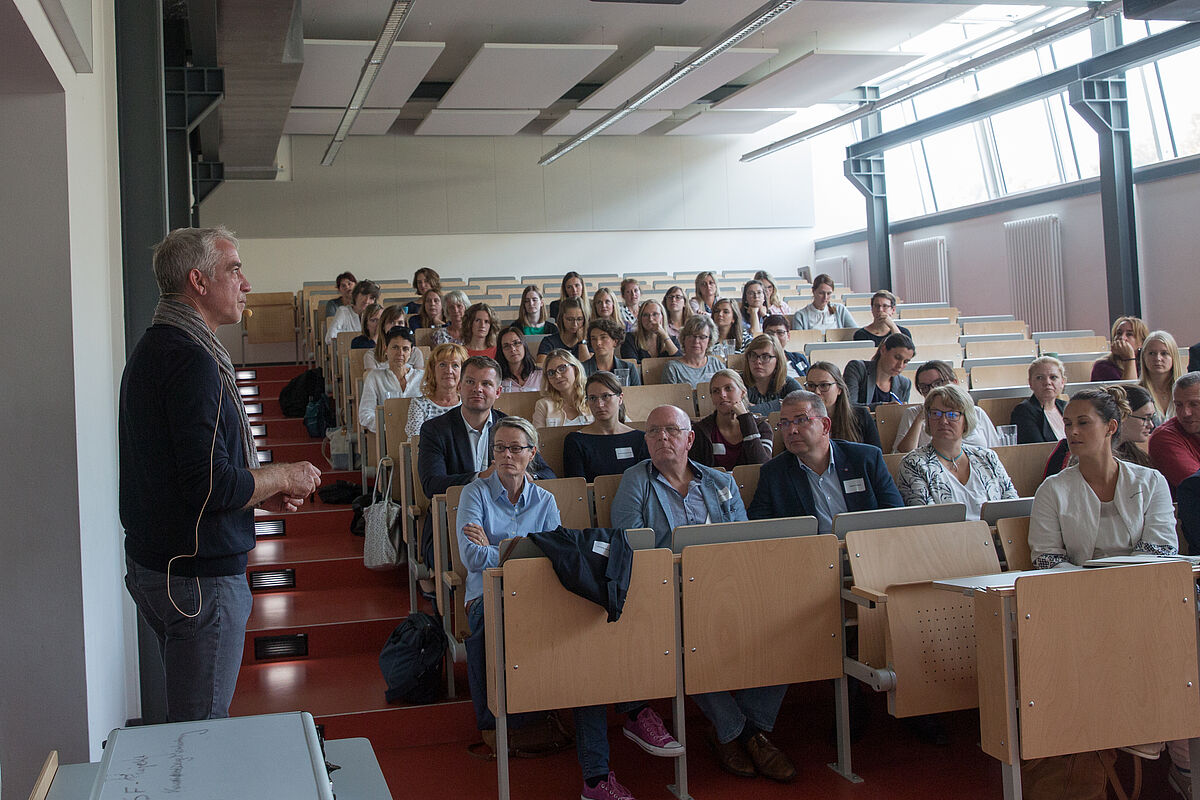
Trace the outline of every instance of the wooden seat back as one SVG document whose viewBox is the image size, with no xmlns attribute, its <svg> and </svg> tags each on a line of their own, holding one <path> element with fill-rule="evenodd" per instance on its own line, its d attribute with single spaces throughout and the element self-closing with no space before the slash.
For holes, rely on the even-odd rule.
<svg viewBox="0 0 1200 800">
<path fill-rule="evenodd" d="M 946 318 L 956 323 L 960 311 L 954 306 L 923 308 L 912 308 L 902 304 L 897 307 L 897 315 L 901 322 L 904 320 L 938 318 Z"/>
<path fill-rule="evenodd" d="M 853 336 L 857 328 L 838 328 L 834 329 L 827 329 L 824 333 L 824 338 L 814 338 L 809 341 L 813 342 L 818 342 L 822 341 L 829 342 L 846 342 L 853 341 Z"/>
<path fill-rule="evenodd" d="M 744 507 L 749 508 L 758 484 L 762 464 L 747 464 L 735 466 L 732 471 L 732 476 L 739 489 Z"/>
<path fill-rule="evenodd" d="M 991 398 L 983 398 L 977 401 L 977 405 L 982 409 L 995 426 L 1011 424 L 1011 415 L 1014 408 L 1026 399 L 1025 395 L 1015 397 Z"/>
<path fill-rule="evenodd" d="M 1029 339 L 1012 339 L 1014 340 L 990 341 L 978 341 L 968 342 L 965 346 L 966 354 L 968 359 L 1020 356 L 1028 357 L 1030 361 L 1035 357 L 1037 344 Z"/>
<path fill-rule="evenodd" d="M 901 419 L 905 412 L 915 404 L 902 405 L 893 403 L 880 405 L 875 408 L 875 417 L 883 452 L 887 454 L 891 453 Z"/>
<path fill-rule="evenodd" d="M 975 366 L 970 371 L 970 387 L 973 389 L 1028 386 L 1029 379 L 1028 375 L 1029 369 L 1028 364 L 1006 364 L 990 366 Z"/>
<path fill-rule="evenodd" d="M 667 364 L 675 358 L 672 357 L 651 357 L 643 359 L 640 363 L 640 368 L 643 385 L 657 385 L 662 383 L 662 376 Z"/>
<path fill-rule="evenodd" d="M 1029 522 L 1029 516 L 998 519 L 996 523 L 997 531 L 1005 558 L 1008 570 L 1028 570 L 1033 568 L 1028 540 Z"/>
<path fill-rule="evenodd" d="M 1020 444 L 993 448 L 1021 497 L 1032 497 L 1043 480 L 1046 461 L 1057 446 L 1058 442 L 1048 442 L 1044 443 Z"/>
<path fill-rule="evenodd" d="M 797 352 L 804 352 L 804 345 L 808 343 L 825 341 L 825 332 L 818 330 L 799 329 L 789 331 L 787 350 Z"/>
<path fill-rule="evenodd" d="M 694 418 L 696 414 L 692 387 L 687 384 L 661 384 L 624 387 L 623 394 L 627 417 L 631 420 L 644 421 L 653 409 L 661 405 L 675 405 L 685 412 L 689 418 Z"/>
<path fill-rule="evenodd" d="M 1074 336 L 1072 337 L 1048 337 L 1042 338 L 1038 341 L 1039 353 L 1044 354 L 1054 353 L 1063 354 L 1101 352 L 1109 352 L 1109 341 L 1103 336 Z"/>
<path fill-rule="evenodd" d="M 963 335 L 979 335 L 1009 333 L 1018 333 L 1027 338 L 1029 334 L 1028 325 L 1020 320 L 1004 321 L 962 322 Z"/>
<path fill-rule="evenodd" d="M 937 345 L 958 345 L 961 332 L 960 326 L 955 323 L 916 325 L 909 328 L 912 335 L 912 339 L 918 350 L 922 348 Z M 922 352 L 922 360 L 928 360 Z M 961 359 L 961 352 L 958 357 Z"/>
<path fill-rule="evenodd" d="M 673 530 L 671 548 L 673 552 L 680 553 L 687 547 L 700 545 L 817 535 L 817 519 L 811 515 L 792 517 L 679 526 Z"/>
<path fill-rule="evenodd" d="M 623 476 L 620 474 L 596 476 L 591 487 L 594 500 L 594 511 L 593 518 L 597 527 L 611 527 L 611 511 L 614 497 Z"/>
<path fill-rule="evenodd" d="M 566 435 L 579 430 L 582 426 L 557 426 L 537 429 L 539 440 L 539 452 L 556 476 L 564 476 L 563 446 Z"/>
<path fill-rule="evenodd" d="M 540 392 L 513 392 L 505 391 L 500 394 L 495 401 L 494 408 L 507 415 L 520 417 L 532 422 L 534 408 L 538 400 L 542 396 Z"/>
</svg>

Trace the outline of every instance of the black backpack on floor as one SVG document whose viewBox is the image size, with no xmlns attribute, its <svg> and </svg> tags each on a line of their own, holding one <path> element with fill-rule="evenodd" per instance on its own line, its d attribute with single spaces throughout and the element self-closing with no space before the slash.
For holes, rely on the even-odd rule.
<svg viewBox="0 0 1200 800">
<path fill-rule="evenodd" d="M 323 373 L 320 368 L 305 371 L 291 379 L 281 391 L 279 397 L 279 401 L 282 413 L 288 417 L 299 418 L 304 417 L 309 403 L 313 398 L 324 394 L 325 389 Z"/>
<path fill-rule="evenodd" d="M 441 699 L 444 686 L 444 662 L 447 645 L 446 637 L 437 618 L 421 612 L 416 612 L 409 615 L 391 634 L 380 655 L 379 664 L 388 687 L 384 695 L 388 703 L 429 704 Z"/>
</svg>

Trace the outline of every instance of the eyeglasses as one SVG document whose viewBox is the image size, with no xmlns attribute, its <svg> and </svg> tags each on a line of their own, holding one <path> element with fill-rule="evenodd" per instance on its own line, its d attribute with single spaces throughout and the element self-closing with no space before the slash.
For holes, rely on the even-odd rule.
<svg viewBox="0 0 1200 800">
<path fill-rule="evenodd" d="M 943 418 L 953 423 L 963 416 L 961 412 L 955 411 L 942 411 L 935 409 L 931 409 L 926 413 L 930 419 L 939 420 Z"/>
<path fill-rule="evenodd" d="M 514 456 L 519 456 L 523 451 L 535 449 L 532 445 L 506 445 L 497 443 L 492 446 L 493 455 L 499 456 L 506 452 Z"/>
<path fill-rule="evenodd" d="M 556 376 L 565 374 L 568 370 L 572 368 L 570 364 L 565 364 L 565 363 L 553 368 L 545 368 L 544 371 L 547 376 Z"/>
<path fill-rule="evenodd" d="M 518 339 L 513 339 L 502 344 L 502 349 L 507 350 L 512 350 L 514 351 L 522 349 L 524 345 L 523 341 Z"/>
<path fill-rule="evenodd" d="M 1153 428 L 1157 426 L 1157 424 L 1154 419 L 1153 415 L 1142 416 L 1131 413 L 1128 416 L 1141 422 L 1143 426 L 1147 425 Z"/>
<path fill-rule="evenodd" d="M 606 392 L 598 395 L 587 395 L 586 399 L 589 404 L 597 404 L 606 403 L 618 395 L 610 392 Z"/>
<path fill-rule="evenodd" d="M 775 428 L 776 431 L 783 432 L 789 430 L 793 427 L 801 427 L 807 424 L 814 419 L 819 419 L 819 417 L 803 415 L 790 419 L 781 418 Z"/>
<path fill-rule="evenodd" d="M 658 437 L 665 433 L 670 438 L 677 438 L 690 431 L 690 428 L 686 429 L 671 425 L 673 426 L 651 426 L 646 429 L 646 435 L 649 437 Z"/>
<path fill-rule="evenodd" d="M 827 391 L 837 385 L 835 382 L 806 382 L 805 387 L 808 391 L 815 392 L 822 392 Z"/>
<path fill-rule="evenodd" d="M 917 384 L 917 389 L 920 394 L 924 395 L 933 389 L 946 385 L 948 385 L 949 381 L 942 379 L 936 379 L 936 380 L 923 384 Z"/>
<path fill-rule="evenodd" d="M 761 353 L 751 353 L 747 355 L 748 360 L 752 362 L 767 362 L 775 360 L 777 358 L 773 353 L 767 352 Z"/>
</svg>

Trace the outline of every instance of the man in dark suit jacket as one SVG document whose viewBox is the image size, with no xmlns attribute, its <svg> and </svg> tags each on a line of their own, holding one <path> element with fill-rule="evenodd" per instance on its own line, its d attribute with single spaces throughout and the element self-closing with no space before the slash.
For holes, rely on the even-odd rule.
<svg viewBox="0 0 1200 800">
<path fill-rule="evenodd" d="M 1189 349 L 1189 355 L 1188 372 L 1200 371 L 1200 344 L 1194 344 Z"/>
<path fill-rule="evenodd" d="M 817 517 L 819 533 L 832 532 L 832 518 L 842 512 L 902 507 L 903 500 L 883 461 L 882 452 L 874 446 L 830 439 L 831 422 L 821 397 L 806 391 L 796 391 L 785 397 L 781 410 L 780 426 L 787 452 L 763 464 L 755 494 L 748 510 L 749 519 L 810 515 Z"/>
<path fill-rule="evenodd" d="M 492 451 L 493 423 L 507 415 L 492 408 L 501 391 L 499 366 L 491 357 L 475 356 L 467 359 L 461 370 L 460 389 L 462 405 L 424 423 L 420 432 L 417 473 L 426 497 L 444 493 L 451 486 L 468 484 L 477 477 L 488 477 L 494 469 Z M 431 515 L 426 515 L 422 533 L 422 551 L 426 565 L 434 564 Z M 538 479 L 555 478 L 555 474 L 539 454 L 535 456 L 532 466 Z"/>
</svg>

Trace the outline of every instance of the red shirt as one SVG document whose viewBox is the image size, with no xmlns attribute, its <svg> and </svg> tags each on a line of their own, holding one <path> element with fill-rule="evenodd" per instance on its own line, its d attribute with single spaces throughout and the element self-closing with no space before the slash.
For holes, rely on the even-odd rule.
<svg viewBox="0 0 1200 800">
<path fill-rule="evenodd" d="M 1200 469 L 1200 437 L 1189 434 L 1180 427 L 1178 419 L 1172 418 L 1155 430 L 1151 435 L 1149 442 L 1149 453 L 1154 465 L 1166 478 L 1173 496 L 1180 482 L 1189 477 Z"/>
</svg>

